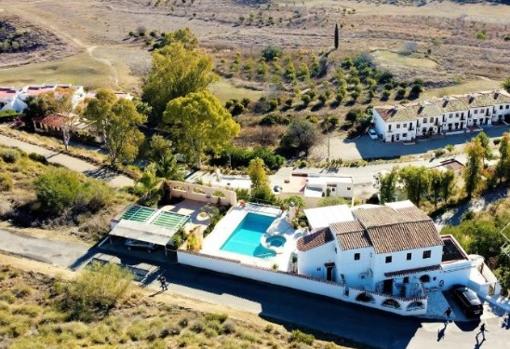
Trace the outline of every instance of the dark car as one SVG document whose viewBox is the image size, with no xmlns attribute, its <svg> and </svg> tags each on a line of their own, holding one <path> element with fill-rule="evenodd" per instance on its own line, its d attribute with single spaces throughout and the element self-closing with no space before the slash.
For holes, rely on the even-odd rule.
<svg viewBox="0 0 510 349">
<path fill-rule="evenodd" d="M 483 308 L 482 303 L 474 291 L 464 286 L 456 286 L 451 289 L 452 295 L 455 300 L 459 305 L 466 316 L 471 317 L 479 317 L 483 312 Z"/>
</svg>

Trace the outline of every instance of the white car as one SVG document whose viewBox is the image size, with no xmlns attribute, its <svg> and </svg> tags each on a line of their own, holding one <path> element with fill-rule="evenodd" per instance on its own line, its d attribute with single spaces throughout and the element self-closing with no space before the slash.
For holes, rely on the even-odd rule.
<svg viewBox="0 0 510 349">
<path fill-rule="evenodd" d="M 378 138 L 378 136 L 375 130 L 373 129 L 369 129 L 368 133 L 369 137 L 373 140 L 377 140 Z"/>
</svg>

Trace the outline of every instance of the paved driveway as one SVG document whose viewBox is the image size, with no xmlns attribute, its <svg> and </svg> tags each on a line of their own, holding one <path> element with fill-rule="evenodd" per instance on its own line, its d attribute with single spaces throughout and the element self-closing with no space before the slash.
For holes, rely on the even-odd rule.
<svg viewBox="0 0 510 349">
<path fill-rule="evenodd" d="M 331 340 L 331 335 L 373 347 L 393 349 L 414 348 L 424 349 L 445 348 L 462 349 L 475 347 L 475 335 L 479 323 L 451 323 L 446 328 L 444 338 L 438 341 L 438 332 L 445 326 L 441 323 L 402 317 L 293 290 L 181 265 L 175 263 L 175 256 L 170 256 L 168 263 L 152 263 L 161 268 L 170 284 L 169 292 L 253 313 L 290 327 L 296 325 L 316 331 L 318 337 Z M 73 244 L 25 237 L 0 231 L 0 250 L 9 251 L 23 256 L 64 266 L 78 267 L 86 263 L 98 253 L 103 252 L 94 247 L 90 249 L 80 244 Z M 483 348 L 494 349 L 507 348 L 510 341 L 510 331 L 502 327 L 500 318 L 488 314 L 484 320 L 489 331 Z M 127 255 L 120 255 L 119 260 L 130 265 L 140 262 Z M 149 286 L 157 289 L 156 283 Z"/>
<path fill-rule="evenodd" d="M 437 137 L 418 141 L 414 144 L 392 143 L 385 143 L 381 141 L 374 141 L 365 135 L 355 139 L 349 140 L 338 137 L 332 137 L 330 146 L 332 159 L 354 160 L 363 159 L 393 158 L 408 155 L 418 155 L 433 150 L 446 147 L 444 146 L 451 144 L 460 147 L 479 133 L 477 132 L 463 134 Z M 509 130 L 508 126 L 498 126 L 486 128 L 484 131 L 492 138 L 500 137 L 505 132 Z M 312 151 L 312 157 L 323 159 L 327 159 L 327 143 L 316 146 Z"/>
<path fill-rule="evenodd" d="M 106 181 L 110 186 L 117 187 L 132 186 L 134 182 L 131 178 L 111 171 L 105 168 L 97 166 L 86 161 L 64 154 L 57 152 L 35 145 L 2 135 L 0 135 L 0 144 L 9 147 L 16 147 L 28 153 L 35 153 L 44 156 L 49 162 L 61 165 L 75 171 L 83 173 L 88 176 Z"/>
</svg>

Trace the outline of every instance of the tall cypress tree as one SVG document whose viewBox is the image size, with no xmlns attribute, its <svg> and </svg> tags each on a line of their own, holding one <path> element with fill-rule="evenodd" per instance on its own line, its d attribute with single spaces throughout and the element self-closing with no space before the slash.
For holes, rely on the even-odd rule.
<svg viewBox="0 0 510 349">
<path fill-rule="evenodd" d="M 335 49 L 338 49 L 339 45 L 339 31 L 338 24 L 335 24 L 334 39 L 334 45 Z"/>
</svg>

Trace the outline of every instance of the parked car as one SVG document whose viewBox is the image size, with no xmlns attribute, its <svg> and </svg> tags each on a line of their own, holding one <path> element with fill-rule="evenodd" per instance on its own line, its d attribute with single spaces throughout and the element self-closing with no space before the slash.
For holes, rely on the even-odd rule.
<svg viewBox="0 0 510 349">
<path fill-rule="evenodd" d="M 127 239 L 125 243 L 125 244 L 128 248 L 128 250 L 131 250 L 133 248 L 143 249 L 147 250 L 147 252 L 151 253 L 156 247 L 156 245 L 152 243 L 144 242 L 136 240 L 131 239 Z"/>
<path fill-rule="evenodd" d="M 475 292 L 469 288 L 465 286 L 456 286 L 452 288 L 451 292 L 454 299 L 458 304 L 467 317 L 479 317 L 483 312 L 483 308 L 482 303 Z"/>
<path fill-rule="evenodd" d="M 378 135 L 377 132 L 373 129 L 369 129 L 368 132 L 369 137 L 373 140 L 377 140 L 378 139 Z"/>
</svg>

